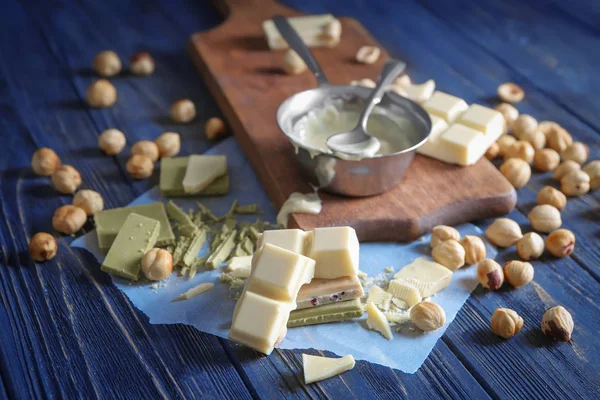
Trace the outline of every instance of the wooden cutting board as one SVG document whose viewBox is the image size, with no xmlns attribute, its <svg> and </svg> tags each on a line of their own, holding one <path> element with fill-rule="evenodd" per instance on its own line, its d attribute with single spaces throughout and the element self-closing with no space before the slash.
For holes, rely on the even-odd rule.
<svg viewBox="0 0 600 400">
<path fill-rule="evenodd" d="M 316 86 L 316 79 L 308 72 L 295 76 L 284 75 L 279 68 L 284 51 L 273 51 L 268 48 L 262 29 L 262 22 L 274 15 L 296 16 L 301 14 L 269 0 L 218 0 L 214 3 L 227 17 L 223 24 L 211 30 L 195 34 L 191 37 L 190 50 L 196 64 L 229 123 L 237 140 L 250 160 L 268 195 L 276 207 L 280 207 L 292 192 L 310 192 L 311 188 L 302 177 L 291 145 L 278 128 L 275 116 L 281 102 L 295 93 Z M 323 209 L 319 215 L 295 214 L 291 216 L 289 226 L 310 229 L 317 226 L 351 225 L 355 228 L 361 241 L 411 241 L 440 224 L 454 225 L 506 214 L 516 205 L 516 193 L 510 184 L 488 160 L 483 159 L 471 167 L 452 166 L 417 154 L 402 183 L 387 193 L 369 198 L 348 198 L 322 193 Z M 361 65 L 353 61 L 358 48 L 363 45 L 378 45 L 374 38 L 355 19 L 341 18 L 342 36 L 340 44 L 333 48 L 313 49 L 313 53 L 333 84 L 344 84 L 363 78 L 376 78 L 388 55 L 384 50 L 378 62 L 372 65 Z"/>
</svg>

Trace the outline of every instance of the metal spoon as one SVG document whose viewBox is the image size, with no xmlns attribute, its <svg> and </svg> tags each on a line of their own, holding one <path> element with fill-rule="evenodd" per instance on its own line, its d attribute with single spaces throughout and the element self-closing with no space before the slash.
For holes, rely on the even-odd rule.
<svg viewBox="0 0 600 400">
<path fill-rule="evenodd" d="M 388 87 L 397 76 L 405 70 L 406 63 L 393 59 L 386 62 L 379 78 L 377 84 L 366 103 L 366 105 L 360 116 L 358 123 L 352 131 L 337 133 L 329 137 L 326 142 L 327 146 L 334 151 L 347 154 L 370 157 L 374 155 L 379 150 L 381 143 L 367 132 L 367 122 L 371 113 L 376 105 L 380 102 L 388 88 Z"/>
</svg>

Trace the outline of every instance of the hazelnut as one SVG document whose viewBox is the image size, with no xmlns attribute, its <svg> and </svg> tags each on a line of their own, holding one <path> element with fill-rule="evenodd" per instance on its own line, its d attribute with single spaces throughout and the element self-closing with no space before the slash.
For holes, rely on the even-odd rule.
<svg viewBox="0 0 600 400">
<path fill-rule="evenodd" d="M 531 176 L 531 168 L 529 163 L 519 158 L 508 158 L 500 167 L 500 171 L 508 181 L 512 184 L 515 189 L 519 189 L 527 184 Z"/>
<path fill-rule="evenodd" d="M 509 129 L 511 128 L 519 116 L 519 111 L 515 107 L 508 103 L 499 103 L 494 109 L 498 111 L 503 115 L 506 127 Z"/>
<path fill-rule="evenodd" d="M 590 186 L 590 179 L 589 175 L 584 172 L 580 170 L 571 172 L 562 177 L 561 181 L 561 190 L 565 195 L 577 197 L 584 194 L 588 193 Z"/>
<path fill-rule="evenodd" d="M 573 141 L 571 135 L 563 128 L 557 125 L 548 131 L 546 135 L 546 139 L 547 147 L 551 148 L 560 153 L 566 149 L 567 147 L 571 145 Z"/>
<path fill-rule="evenodd" d="M 491 330 L 497 335 L 507 339 L 511 338 L 520 332 L 524 323 L 523 319 L 513 310 L 505 308 L 498 308 L 491 317 Z"/>
<path fill-rule="evenodd" d="M 497 140 L 496 144 L 498 144 L 499 150 L 499 155 L 500 157 L 504 157 L 511 145 L 512 146 L 515 142 L 516 144 L 516 138 L 512 136 L 508 135 L 503 135 Z"/>
<path fill-rule="evenodd" d="M 356 55 L 356 61 L 360 63 L 367 64 L 372 64 L 376 62 L 379 58 L 381 51 L 379 47 L 373 46 L 362 46 L 358 51 Z"/>
<path fill-rule="evenodd" d="M 567 161 L 571 160 L 576 162 L 579 164 L 583 164 L 588 159 L 589 155 L 589 148 L 586 144 L 579 142 L 574 142 L 563 150 L 561 153 L 561 157 L 563 161 Z"/>
<path fill-rule="evenodd" d="M 501 247 L 508 247 L 513 245 L 523 236 L 519 225 L 513 220 L 506 218 L 498 218 L 486 229 L 485 233 L 487 238 L 493 243 Z"/>
<path fill-rule="evenodd" d="M 543 205 L 538 205 L 533 208 L 528 215 L 528 218 L 534 230 L 541 232 L 548 233 L 557 229 L 562 225 L 561 215 L 559 210 L 551 205 L 545 204 Z"/>
<path fill-rule="evenodd" d="M 430 246 L 433 248 L 445 241 L 452 239 L 456 240 L 460 240 L 460 233 L 454 228 L 449 226 L 443 225 L 437 225 L 432 230 L 430 241 Z"/>
<path fill-rule="evenodd" d="M 529 136 L 523 138 L 522 140 L 524 140 L 530 143 L 535 150 L 540 150 L 544 148 L 546 144 L 546 137 L 542 132 L 538 131 L 536 131 L 536 132 Z"/>
<path fill-rule="evenodd" d="M 39 232 L 32 237 L 28 245 L 30 254 L 33 260 L 38 262 L 42 262 L 50 260 L 56 256 L 58 246 L 56 241 L 54 237 L 47 233 L 43 232 Z"/>
<path fill-rule="evenodd" d="M 301 73 L 307 70 L 307 65 L 297 53 L 295 50 L 290 49 L 284 54 L 282 64 L 282 68 L 285 73 L 289 75 L 296 75 Z"/>
<path fill-rule="evenodd" d="M 61 164 L 61 161 L 59 157 L 52 149 L 48 148 L 39 148 L 33 155 L 31 162 L 31 166 L 35 174 L 42 176 L 48 176 L 52 175 Z"/>
<path fill-rule="evenodd" d="M 146 52 L 140 52 L 133 55 L 130 60 L 130 69 L 133 74 L 143 76 L 149 76 L 154 72 L 155 68 L 155 64 L 154 60 L 150 54 Z"/>
<path fill-rule="evenodd" d="M 93 68 L 97 74 L 103 77 L 111 77 L 117 75 L 121 70 L 122 66 L 121 61 L 119 57 L 116 53 L 112 51 L 107 50 L 101 52 L 97 54 L 93 61 Z"/>
<path fill-rule="evenodd" d="M 351 81 L 350 85 L 356 85 L 365 87 L 370 88 L 375 88 L 376 84 L 373 80 L 368 78 L 365 78 L 358 81 Z"/>
<path fill-rule="evenodd" d="M 540 205 L 547 204 L 555 207 L 556 209 L 561 210 L 566 206 L 567 201 L 566 197 L 563 193 L 556 189 L 550 186 L 546 186 L 538 192 L 537 199 L 537 204 Z"/>
<path fill-rule="evenodd" d="M 503 267 L 505 279 L 511 285 L 516 288 L 518 288 L 526 285 L 532 281 L 534 276 L 534 270 L 532 264 L 527 262 L 519 261 L 507 261 Z"/>
<path fill-rule="evenodd" d="M 194 104 L 191 100 L 187 99 L 183 99 L 174 103 L 171 108 L 171 116 L 174 121 L 178 123 L 187 123 L 192 121 L 196 116 L 196 109 Z"/>
<path fill-rule="evenodd" d="M 158 161 L 159 155 L 159 149 L 156 143 L 146 140 L 136 142 L 132 147 L 131 150 L 132 155 L 139 154 L 144 155 L 150 158 L 152 162 Z"/>
<path fill-rule="evenodd" d="M 498 87 L 497 92 L 498 96 L 501 101 L 512 104 L 522 101 L 525 95 L 523 89 L 514 83 L 508 82 L 509 83 L 504 83 Z"/>
<path fill-rule="evenodd" d="M 489 160 L 493 160 L 499 156 L 500 150 L 499 146 L 497 143 L 493 143 L 487 150 L 485 154 L 485 157 Z"/>
<path fill-rule="evenodd" d="M 570 160 L 562 162 L 554 171 L 553 174 L 553 178 L 557 180 L 561 180 L 564 176 L 571 172 L 581 170 L 581 168 L 580 164 L 579 164 L 574 161 Z"/>
<path fill-rule="evenodd" d="M 173 259 L 171 253 L 166 250 L 158 248 L 153 248 L 146 253 L 142 258 L 141 263 L 141 269 L 148 280 L 159 281 L 169 276 L 173 270 Z"/>
<path fill-rule="evenodd" d="M 227 129 L 225 124 L 220 118 L 216 117 L 212 117 L 206 122 L 205 127 L 205 134 L 208 140 L 214 140 L 219 139 L 227 133 Z"/>
<path fill-rule="evenodd" d="M 542 149 L 535 152 L 534 161 L 534 167 L 538 170 L 542 172 L 546 172 L 554 170 L 559 165 L 560 161 L 560 155 L 556 151 L 552 149 L 546 148 L 547 149 Z"/>
<path fill-rule="evenodd" d="M 86 92 L 86 99 L 88 103 L 91 107 L 102 108 L 112 106 L 116 102 L 117 96 L 117 92 L 115 87 L 109 81 L 104 79 L 100 79 L 93 83 L 89 86 Z"/>
<path fill-rule="evenodd" d="M 544 241 L 542 237 L 538 234 L 534 232 L 531 232 L 524 235 L 516 244 L 517 252 L 520 258 L 527 260 L 536 259 L 540 257 L 543 253 L 544 249 Z"/>
<path fill-rule="evenodd" d="M 426 332 L 437 330 L 445 324 L 446 320 L 446 316 L 442 307 L 435 303 L 431 302 L 422 302 L 412 307 L 410 314 L 410 319 L 418 328 Z"/>
<path fill-rule="evenodd" d="M 501 266 L 497 262 L 492 259 L 484 259 L 478 263 L 477 272 L 478 279 L 482 286 L 491 290 L 498 290 L 502 285 L 504 281 L 504 273 Z"/>
<path fill-rule="evenodd" d="M 568 342 L 571 340 L 571 336 L 574 329 L 574 322 L 571 314 L 562 306 L 555 306 L 547 309 L 542 318 L 541 324 L 541 328 L 544 334 L 556 341 Z"/>
<path fill-rule="evenodd" d="M 102 196 L 98 192 L 91 190 L 79 190 L 75 195 L 73 199 L 73 205 L 74 205 L 84 210 L 87 216 L 91 216 L 98 212 L 102 211 L 104 208 L 104 202 Z"/>
<path fill-rule="evenodd" d="M 321 37 L 325 38 L 328 42 L 328 47 L 332 47 L 339 43 L 340 38 L 342 29 L 341 23 L 338 19 L 334 19 L 326 24 L 322 29 Z"/>
<path fill-rule="evenodd" d="M 584 172 L 587 173 L 590 178 L 590 186 L 592 190 L 598 189 L 600 186 L 600 160 L 596 160 L 587 164 L 583 169 Z"/>
<path fill-rule="evenodd" d="M 457 240 L 451 239 L 445 241 L 433 248 L 432 252 L 432 256 L 435 261 L 440 264 L 453 271 L 461 267 L 465 264 L 465 249 Z"/>
<path fill-rule="evenodd" d="M 535 150 L 532 145 L 528 142 L 523 140 L 518 140 L 509 147 L 507 148 L 504 156 L 506 159 L 513 158 L 517 158 L 521 159 L 525 161 L 529 164 L 531 164 L 534 158 L 535 154 Z"/>
<path fill-rule="evenodd" d="M 538 131 L 542 132 L 546 137 L 550 131 L 556 130 L 563 129 L 558 123 L 551 121 L 540 121 L 538 125 Z"/>
<path fill-rule="evenodd" d="M 118 154 L 122 151 L 126 144 L 126 140 L 125 136 L 121 130 L 115 129 L 109 129 L 102 132 L 98 139 L 98 145 L 100 149 L 110 156 L 113 156 Z"/>
<path fill-rule="evenodd" d="M 74 205 L 64 205 L 57 209 L 53 215 L 52 224 L 53 228 L 59 232 L 66 234 L 74 234 L 82 228 L 87 220 L 87 216 L 84 210 Z"/>
<path fill-rule="evenodd" d="M 73 167 L 69 165 L 62 165 L 53 173 L 51 179 L 53 185 L 58 192 L 65 194 L 70 194 L 74 193 L 81 184 L 82 180 L 80 173 Z"/>
<path fill-rule="evenodd" d="M 526 114 L 522 114 L 517 118 L 512 126 L 512 134 L 517 138 L 524 141 L 524 138 L 532 136 L 538 129 L 538 123 L 536 119 L 530 115 Z"/>
<path fill-rule="evenodd" d="M 136 179 L 144 179 L 148 178 L 152 175 L 154 167 L 154 163 L 148 156 L 141 154 L 133 154 L 128 161 L 126 165 L 126 169 L 131 176 Z"/>
<path fill-rule="evenodd" d="M 466 264 L 475 264 L 482 260 L 486 257 L 486 248 L 484 243 L 482 239 L 477 236 L 467 235 L 459 242 L 463 247 L 465 251 L 465 260 Z"/>
<path fill-rule="evenodd" d="M 404 74 L 397 78 L 396 78 L 393 84 L 394 86 L 398 86 L 406 88 L 412 85 L 412 81 L 410 77 L 406 74 Z"/>
<path fill-rule="evenodd" d="M 549 234 L 545 241 L 546 247 L 550 253 L 559 258 L 561 258 L 569 255 L 573 252 L 575 244 L 576 239 L 574 234 L 570 231 L 566 229 L 559 229 Z"/>
<path fill-rule="evenodd" d="M 167 132 L 160 135 L 156 140 L 155 138 L 155 143 L 157 146 L 160 157 L 172 157 L 176 155 L 180 152 L 181 145 L 180 134 L 173 132 Z"/>
</svg>

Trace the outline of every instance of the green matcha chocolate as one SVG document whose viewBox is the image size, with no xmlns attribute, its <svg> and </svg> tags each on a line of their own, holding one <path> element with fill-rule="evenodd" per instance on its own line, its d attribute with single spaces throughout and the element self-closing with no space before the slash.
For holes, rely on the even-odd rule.
<svg viewBox="0 0 600 400">
<path fill-rule="evenodd" d="M 189 157 L 166 157 L 161 159 L 160 183 L 159 184 L 161 193 L 166 196 L 209 196 L 226 194 L 229 190 L 229 175 L 226 173 L 219 177 L 208 186 L 199 192 L 194 194 L 186 193 L 183 186 L 183 181 L 188 163 Z"/>
<path fill-rule="evenodd" d="M 160 231 L 156 242 L 156 246 L 165 246 L 175 244 L 175 238 L 165 210 L 164 204 L 159 202 L 148 204 L 138 205 L 120 208 L 110 209 L 98 212 L 94 216 L 99 247 L 105 252 L 110 248 L 125 220 L 130 214 L 135 213 L 156 220 L 160 223 Z"/>
<path fill-rule="evenodd" d="M 117 235 L 108 253 L 101 266 L 101 270 L 105 272 L 135 281 L 139 280 L 142 256 L 155 245 L 160 229 L 160 223 L 157 221 L 132 212 L 127 217 Z"/>
<path fill-rule="evenodd" d="M 360 318 L 363 314 L 363 309 L 360 299 L 343 301 L 320 306 L 291 311 L 287 325 L 288 328 L 334 322 L 355 318 Z"/>
<path fill-rule="evenodd" d="M 184 266 L 189 267 L 193 264 L 199 252 L 205 243 L 206 241 L 206 230 L 201 230 L 193 235 L 190 243 L 181 260 Z"/>
<path fill-rule="evenodd" d="M 221 263 L 226 260 L 231 252 L 235 246 L 235 238 L 237 234 L 237 230 L 232 230 L 228 235 L 219 245 L 209 257 L 206 262 L 206 266 L 210 269 L 214 269 L 218 268 Z"/>
<path fill-rule="evenodd" d="M 171 199 L 167 204 L 166 209 L 168 216 L 172 219 L 176 221 L 180 224 L 185 225 L 195 226 L 192 220 L 188 214 L 180 207 L 175 204 Z"/>
</svg>

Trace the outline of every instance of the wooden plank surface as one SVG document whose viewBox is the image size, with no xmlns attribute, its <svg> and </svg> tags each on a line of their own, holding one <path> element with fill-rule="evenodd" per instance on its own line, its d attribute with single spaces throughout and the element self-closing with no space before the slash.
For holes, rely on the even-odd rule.
<svg viewBox="0 0 600 400">
<path fill-rule="evenodd" d="M 279 208 L 293 192 L 306 193 L 312 191 L 303 176 L 292 145 L 282 133 L 274 118 L 265 118 L 266 115 L 275 115 L 281 103 L 293 94 L 315 87 L 315 78 L 308 72 L 293 77 L 280 72 L 284 52 L 271 51 L 263 41 L 262 22 L 276 14 L 291 16 L 299 14 L 270 0 L 215 0 L 228 19 L 223 24 L 213 29 L 193 35 L 190 42 L 190 52 L 216 100 L 232 126 L 236 137 L 253 166 L 272 202 Z M 506 214 L 516 204 L 516 194 L 510 183 L 484 158 L 468 168 L 449 165 L 430 158 L 417 155 L 400 184 L 385 193 L 372 197 L 352 198 L 321 193 L 322 209 L 318 215 L 296 214 L 291 215 L 289 226 L 308 230 L 318 226 L 332 226 L 349 225 L 355 229 L 360 241 L 411 241 L 440 224 L 453 225 Z M 383 64 L 389 57 L 384 50 L 376 63 L 369 65 L 352 62 L 357 50 L 363 45 L 379 46 L 369 33 L 354 19 L 341 18 L 342 34 L 340 43 L 333 48 L 315 48 L 312 52 L 332 84 L 347 85 L 350 81 L 365 78 L 376 79 Z M 432 186 L 437 188 L 435 196 L 430 196 Z"/>
<path fill-rule="evenodd" d="M 535 282 L 524 289 L 487 293 L 478 288 L 417 374 L 409 375 L 360 361 L 350 373 L 311 386 L 302 384 L 299 351 L 276 351 L 269 357 L 257 357 L 254 352 L 183 326 L 154 326 L 114 287 L 89 254 L 68 249 L 69 238 L 61 239 L 57 259 L 42 265 L 33 265 L 26 252 L 27 239 L 38 230 L 50 230 L 50 217 L 55 208 L 70 201 L 69 196 L 57 196 L 44 178 L 35 178 L 27 167 L 34 148 L 46 145 L 54 147 L 64 159 L 81 170 L 86 187 L 101 191 L 109 208 L 126 204 L 156 182 L 132 182 L 124 171 L 126 157 L 106 158 L 95 148 L 98 132 L 112 126 L 125 130 L 130 144 L 169 129 L 181 132 L 186 153 L 200 152 L 212 145 L 201 138 L 204 120 L 220 112 L 184 51 L 189 34 L 217 26 L 220 14 L 202 2 L 178 0 L 169 2 L 5 2 L 0 21 L 4 33 L 0 37 L 0 134 L 3 141 L 0 157 L 0 398 L 325 398 L 557 398 L 599 398 L 598 342 L 600 285 L 598 226 L 599 192 L 571 200 L 562 214 L 565 226 L 577 234 L 576 252 L 564 261 L 546 257 L 535 263 Z M 583 44 L 596 38 L 593 2 L 560 3 L 547 1 L 540 8 L 515 2 L 461 2 L 454 10 L 434 2 L 350 1 L 332 2 L 290 0 L 286 4 L 306 13 L 332 13 L 358 19 L 393 56 L 407 61 L 409 75 L 419 82 L 433 77 L 440 88 L 473 101 L 487 101 L 501 81 L 516 80 L 527 89 L 527 98 L 518 108 L 541 119 L 556 119 L 578 138 L 590 144 L 594 159 L 600 156 L 597 115 L 589 107 L 600 102 L 598 91 L 588 90 L 582 98 L 577 89 L 596 85 L 594 54 L 586 51 Z M 157 60 L 157 74 L 147 79 L 127 76 L 114 79 L 120 95 L 116 106 L 105 110 L 89 110 L 82 101 L 85 89 L 94 78 L 88 66 L 97 51 L 112 48 L 124 59 L 139 49 L 150 51 Z M 548 343 L 537 328 L 544 307 L 561 303 L 573 313 L 576 325 L 572 345 Z M 509 341 L 498 340 L 488 328 L 490 314 L 499 306 L 513 307 L 527 320 L 523 333 Z M 167 116 L 170 104 L 180 97 L 191 97 L 198 105 L 199 119 L 191 125 L 170 125 Z M 527 187 L 520 190 L 518 207 L 510 216 L 527 226 L 525 216 L 532 207 L 538 188 L 551 182 L 546 175 L 536 175 Z M 533 18 L 570 37 L 571 46 L 530 39 L 545 27 L 517 21 Z M 472 19 L 500 13 L 493 30 Z M 541 62 L 545 56 L 561 61 L 554 65 Z M 500 259 L 515 257 L 510 249 Z M 562 107 L 567 92 L 569 107 Z M 499 40 L 512 39 L 508 47 Z"/>
</svg>

